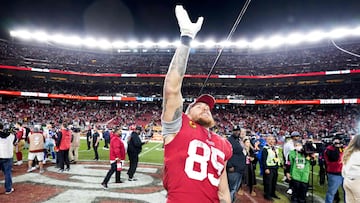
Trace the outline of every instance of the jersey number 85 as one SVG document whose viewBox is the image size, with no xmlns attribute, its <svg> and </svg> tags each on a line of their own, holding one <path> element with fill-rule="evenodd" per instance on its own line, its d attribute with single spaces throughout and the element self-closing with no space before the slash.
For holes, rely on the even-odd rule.
<svg viewBox="0 0 360 203">
<path fill-rule="evenodd" d="M 214 174 L 208 172 L 208 164 L 210 163 L 216 170 L 219 177 L 225 165 L 217 161 L 219 156 L 223 160 L 225 156 L 225 153 L 212 146 L 209 147 L 207 144 L 199 140 L 193 140 L 189 143 L 188 152 L 188 156 L 186 160 L 185 167 L 185 172 L 189 178 L 197 180 L 202 181 L 207 177 L 212 185 L 217 187 L 219 184 L 219 178 L 216 178 Z M 198 163 L 200 166 L 200 171 L 195 171 L 194 168 L 195 163 Z M 197 149 L 200 148 L 203 150 L 203 154 L 197 154 Z"/>
</svg>

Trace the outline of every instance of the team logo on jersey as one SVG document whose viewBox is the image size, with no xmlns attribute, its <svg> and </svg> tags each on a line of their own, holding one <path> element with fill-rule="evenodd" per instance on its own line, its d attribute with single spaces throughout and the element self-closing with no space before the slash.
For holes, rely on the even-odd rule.
<svg viewBox="0 0 360 203">
<path fill-rule="evenodd" d="M 190 127 L 195 128 L 196 128 L 196 126 L 195 122 L 194 122 L 190 120 L 189 123 Z"/>
</svg>

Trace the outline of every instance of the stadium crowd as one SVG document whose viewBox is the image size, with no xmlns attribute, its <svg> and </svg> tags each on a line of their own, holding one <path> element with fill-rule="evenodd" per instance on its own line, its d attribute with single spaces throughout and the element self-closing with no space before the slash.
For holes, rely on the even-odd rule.
<svg viewBox="0 0 360 203">
<path fill-rule="evenodd" d="M 350 136 L 357 134 L 357 121 L 360 116 L 360 111 L 357 105 L 335 106 L 274 106 L 270 105 L 266 106 L 247 106 L 223 105 L 217 104 L 214 109 L 213 115 L 217 123 L 216 127 L 216 131 L 223 135 L 230 135 L 233 125 L 238 125 L 248 129 L 254 134 L 262 135 L 273 134 L 280 140 L 293 131 L 298 131 L 307 137 L 312 137 L 317 138 L 328 135 L 335 132 L 342 132 Z M 18 121 L 26 122 L 30 125 L 41 124 L 51 121 L 55 124 L 61 123 L 64 118 L 77 121 L 83 129 L 88 125 L 97 124 L 114 126 L 117 125 L 139 125 L 143 126 L 152 125 L 160 125 L 161 102 L 150 103 L 132 102 L 127 103 L 119 102 L 95 102 L 56 100 L 48 100 L 49 103 L 44 103 L 36 99 L 13 99 L 2 99 L 0 115 L 1 122 L 6 123 L 14 123 Z"/>
<path fill-rule="evenodd" d="M 14 75 L 13 77 L 3 77 L 0 83 L 0 89 L 5 90 L 19 91 L 38 92 L 60 94 L 65 94 L 93 96 L 115 96 L 119 93 L 126 95 L 149 97 L 156 94 L 160 99 L 161 85 L 152 85 L 137 83 L 132 84 L 124 83 L 116 84 L 100 82 L 94 83 L 83 83 L 67 81 L 60 82 L 51 80 L 34 78 L 30 77 L 25 78 Z M 299 99 L 327 99 L 350 98 L 360 98 L 360 90 L 357 84 L 352 84 L 301 85 L 285 86 L 243 86 L 239 87 L 235 86 L 228 86 L 224 88 L 220 86 L 207 86 L 205 91 L 215 96 L 216 98 L 223 99 L 230 95 L 242 96 L 236 99 L 250 99 L 267 100 L 280 99 L 284 100 Z M 184 97 L 191 97 L 199 92 L 201 87 L 190 83 L 183 87 L 183 93 Z"/>
<path fill-rule="evenodd" d="M 31 45 L 14 41 L 3 41 L 0 41 L 0 63 L 7 65 L 24 66 L 38 68 L 60 69 L 60 70 L 97 73 L 138 73 L 165 74 L 173 54 L 173 50 L 167 51 L 158 51 L 141 52 L 141 49 L 136 52 L 125 53 L 113 51 L 98 51 L 80 48 L 61 48 L 51 44 L 47 44 Z M 354 69 L 359 67 L 359 59 L 336 49 L 332 44 L 323 44 L 315 47 L 301 48 L 284 48 L 280 50 L 269 50 L 263 51 L 247 50 L 230 50 L 223 53 L 213 73 L 214 74 L 259 75 L 299 73 L 325 71 L 333 70 Z M 208 74 L 217 54 L 215 50 L 200 51 L 194 50 L 189 60 L 188 69 L 187 74 Z M 354 42 L 340 45 L 345 49 L 355 53 L 360 53 L 358 42 Z"/>
</svg>

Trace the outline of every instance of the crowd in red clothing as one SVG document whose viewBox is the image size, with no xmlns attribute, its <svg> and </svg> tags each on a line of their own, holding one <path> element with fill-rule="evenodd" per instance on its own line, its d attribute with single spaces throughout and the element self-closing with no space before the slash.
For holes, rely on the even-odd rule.
<svg viewBox="0 0 360 203">
<path fill-rule="evenodd" d="M 251 130 L 255 134 L 271 134 L 283 136 L 294 131 L 299 131 L 303 135 L 315 137 L 327 135 L 332 132 L 342 132 L 349 135 L 354 135 L 358 130 L 358 121 L 360 117 L 360 111 L 359 106 L 355 105 L 333 106 L 253 106 L 227 105 L 221 105 L 217 104 L 213 110 L 213 114 L 217 124 L 215 128 L 220 134 L 229 135 L 234 125 L 239 125 Z M 161 103 L 150 103 L 132 102 L 128 103 L 116 102 L 105 102 L 65 101 L 56 100 L 52 101 L 48 105 L 35 100 L 20 99 L 15 99 L 3 100 L 1 104 L 0 118 L 3 123 L 12 123 L 21 121 L 30 125 L 46 123 L 51 121 L 56 125 L 64 120 L 77 122 L 80 126 L 84 128 L 89 125 L 96 124 L 113 126 L 120 125 L 140 125 L 144 126 L 149 125 L 160 125 Z"/>
</svg>

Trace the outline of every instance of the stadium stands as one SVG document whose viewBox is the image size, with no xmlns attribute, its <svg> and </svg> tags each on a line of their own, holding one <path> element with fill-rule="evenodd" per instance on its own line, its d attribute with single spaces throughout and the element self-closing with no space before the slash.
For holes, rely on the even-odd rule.
<svg viewBox="0 0 360 203">
<path fill-rule="evenodd" d="M 359 106 L 350 104 L 340 105 L 315 106 L 311 105 L 279 106 L 264 105 L 252 106 L 247 106 L 227 104 L 217 104 L 214 113 L 217 123 L 217 129 L 220 134 L 228 134 L 234 123 L 250 128 L 254 134 L 269 134 L 284 135 L 294 130 L 300 131 L 307 136 L 312 136 L 316 137 L 339 131 L 352 135 L 358 132 L 357 121 L 360 115 Z M 36 45 L 5 41 L 0 41 L 0 64 L 38 68 L 47 68 L 79 72 L 100 73 L 145 73 L 162 74 L 166 73 L 172 54 L 168 52 L 128 53 L 97 53 L 86 50 L 71 50 L 52 46 Z M 35 98 L 18 98 L 3 96 L 1 104 L 1 118 L 3 122 L 27 121 L 31 124 L 52 121 L 56 123 L 65 118 L 69 120 L 81 120 L 83 125 L 98 123 L 110 125 L 128 125 L 139 124 L 144 126 L 148 124 L 160 125 L 161 103 L 160 99 L 153 102 L 126 102 L 122 101 L 104 102 L 60 100 Z M 359 59 L 345 54 L 330 46 L 303 48 L 289 50 L 253 52 L 248 50 L 236 51 L 229 51 L 224 53 L 213 73 L 218 74 L 259 75 L 301 73 L 347 69 L 359 69 Z M 152 96 L 161 97 L 162 86 L 160 82 L 151 84 L 145 80 L 139 80 L 135 78 L 126 82 L 120 82 L 115 79 L 110 80 L 105 77 L 95 80 L 89 77 L 78 79 L 64 78 L 44 75 L 35 75 L 22 71 L 2 72 L 2 79 L 0 83 L 0 90 L 54 93 L 59 94 L 113 96 L 120 94 L 127 94 L 135 96 Z M 265 99 L 270 100 L 360 98 L 359 79 L 350 75 L 345 75 L 341 79 L 328 82 L 321 76 L 315 79 L 323 82 L 307 83 L 292 83 L 288 81 L 277 86 L 276 82 L 249 85 L 212 83 L 206 88 L 207 92 L 221 99 L 229 96 L 240 99 Z M 190 58 L 188 73 L 196 75 L 206 75 L 213 62 L 216 52 L 194 52 Z M 202 84 L 188 81 L 183 88 L 183 97 L 192 97 L 198 94 Z M 343 46 L 354 52 L 360 52 L 359 43 L 343 44 Z"/>
<path fill-rule="evenodd" d="M 5 41 L 0 41 L 0 63 L 10 65 L 66 70 L 82 72 L 101 73 L 150 73 L 157 74 L 166 72 L 172 56 L 171 51 L 167 52 L 160 52 L 156 50 L 147 52 L 140 51 L 131 53 L 119 53 L 115 51 L 107 52 L 96 52 L 88 50 L 80 49 L 59 48 L 51 45 L 34 45 Z M 330 44 L 309 48 L 286 48 L 274 51 L 232 50 L 223 53 L 213 74 L 259 75 L 297 73 L 359 68 L 359 58 L 350 55 L 340 51 Z M 189 60 L 188 74 L 207 74 L 216 56 L 216 50 L 206 52 L 194 51 Z M 360 53 L 359 42 L 341 45 L 346 49 L 355 53 Z"/>
</svg>

